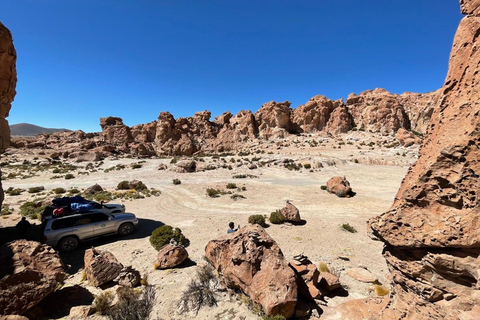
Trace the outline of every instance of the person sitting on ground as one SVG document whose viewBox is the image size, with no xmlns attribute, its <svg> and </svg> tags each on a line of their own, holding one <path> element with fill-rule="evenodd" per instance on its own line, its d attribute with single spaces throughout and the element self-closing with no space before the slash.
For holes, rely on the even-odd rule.
<svg viewBox="0 0 480 320">
<path fill-rule="evenodd" d="M 234 222 L 230 222 L 229 225 L 229 229 L 227 230 L 227 234 L 233 233 L 233 232 L 237 231 L 240 227 L 238 224 L 237 229 L 234 229 Z"/>
<path fill-rule="evenodd" d="M 31 225 L 26 219 L 26 217 L 22 217 L 21 221 L 16 225 L 16 227 L 19 231 L 20 237 L 24 239 L 27 239 L 30 228 L 31 230 Z"/>
</svg>

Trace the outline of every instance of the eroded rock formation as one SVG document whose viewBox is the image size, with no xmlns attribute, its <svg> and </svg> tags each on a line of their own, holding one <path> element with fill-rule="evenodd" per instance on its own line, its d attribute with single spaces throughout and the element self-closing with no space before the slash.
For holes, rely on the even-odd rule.
<svg viewBox="0 0 480 320">
<path fill-rule="evenodd" d="M 393 303 L 384 313 L 394 318 L 411 319 L 463 319 L 480 317 L 480 282 L 478 271 L 480 267 L 480 178 L 480 76 L 479 72 L 480 60 L 479 46 L 480 23 L 479 0 L 461 0 L 462 13 L 467 14 L 460 23 L 454 41 L 449 64 L 449 70 L 423 144 L 417 162 L 411 167 L 398 192 L 391 210 L 369 221 L 369 226 L 375 235 L 386 243 L 384 254 L 393 278 L 395 296 Z"/>
<path fill-rule="evenodd" d="M 3 153 L 10 145 L 10 131 L 8 122 L 6 119 L 9 115 L 11 104 L 15 97 L 16 93 L 15 89 L 17 80 L 16 67 L 16 52 L 13 43 L 11 32 L 0 22 L 0 153 Z M 4 198 L 4 193 L 0 179 L 0 207 L 2 206 Z"/>
<path fill-rule="evenodd" d="M 23 314 L 29 309 L 37 304 L 49 294 L 53 292 L 59 285 L 63 284 L 65 277 L 65 267 L 62 262 L 58 253 L 49 246 L 34 241 L 18 240 L 6 244 L 0 247 L 0 315 L 19 314 Z"/>
</svg>

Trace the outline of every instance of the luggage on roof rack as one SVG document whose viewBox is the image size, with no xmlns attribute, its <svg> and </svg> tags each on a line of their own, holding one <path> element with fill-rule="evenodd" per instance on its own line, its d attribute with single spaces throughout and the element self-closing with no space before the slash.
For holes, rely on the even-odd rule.
<svg viewBox="0 0 480 320">
<path fill-rule="evenodd" d="M 72 197 L 64 197 L 52 200 L 53 205 L 58 206 L 68 206 L 73 203 L 87 203 L 88 201 L 81 196 L 76 196 Z"/>
</svg>

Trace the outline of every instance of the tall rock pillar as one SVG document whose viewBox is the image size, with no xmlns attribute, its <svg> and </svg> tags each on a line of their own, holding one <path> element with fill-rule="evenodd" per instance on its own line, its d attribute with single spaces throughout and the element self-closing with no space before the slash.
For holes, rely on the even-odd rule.
<svg viewBox="0 0 480 320">
<path fill-rule="evenodd" d="M 439 101 L 436 107 L 417 161 L 410 169 L 403 181 L 391 209 L 387 212 L 368 221 L 371 232 L 385 243 L 384 256 L 391 272 L 394 288 L 394 301 L 387 312 L 395 312 L 389 317 L 407 319 L 471 319 L 480 318 L 480 120 L 480 0 L 460 0 L 461 10 L 466 15 L 461 21 L 455 37 L 449 63 L 449 68 Z"/>
<path fill-rule="evenodd" d="M 16 67 L 16 52 L 13 43 L 11 32 L 0 22 L 0 153 L 3 153 L 10 145 L 10 131 L 8 122 L 6 119 L 10 113 L 11 104 L 14 99 L 16 93 L 15 89 L 17 80 Z M 4 193 L 1 184 L 1 172 L 0 174 L 0 209 L 4 199 Z"/>
</svg>

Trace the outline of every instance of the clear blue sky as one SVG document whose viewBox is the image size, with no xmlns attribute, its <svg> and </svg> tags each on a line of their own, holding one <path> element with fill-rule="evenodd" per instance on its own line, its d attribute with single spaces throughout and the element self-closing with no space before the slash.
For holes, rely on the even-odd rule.
<svg viewBox="0 0 480 320">
<path fill-rule="evenodd" d="M 129 126 L 156 120 L 160 111 L 169 111 L 176 117 L 191 116 L 195 112 L 209 109 L 214 117 L 227 110 L 235 113 L 243 109 L 257 110 L 264 102 L 289 100 L 295 108 L 315 95 L 322 94 L 333 99 L 345 97 L 350 93 L 381 87 L 395 93 L 432 91 L 442 86 L 446 75 L 452 40 L 461 16 L 457 0 L 229 0 L 209 1 L 189 0 L 1 0 L 0 5 L 0 20 L 12 31 L 18 56 L 17 66 L 18 76 L 17 94 L 9 119 L 11 124 L 25 122 L 47 127 L 100 131 L 99 117 L 118 116 Z"/>
</svg>

